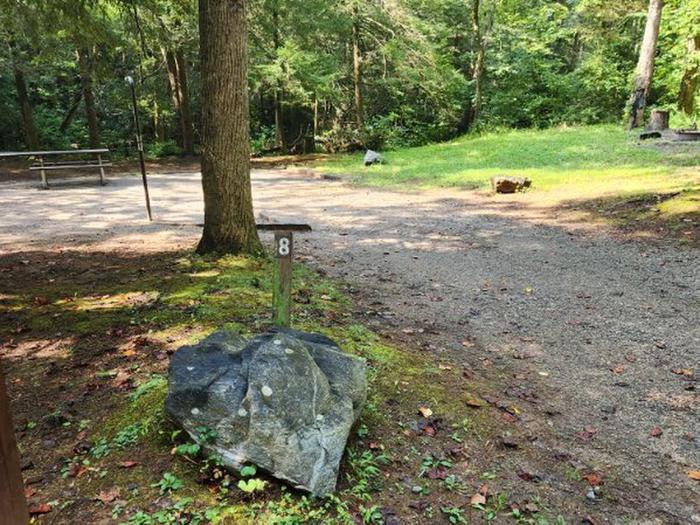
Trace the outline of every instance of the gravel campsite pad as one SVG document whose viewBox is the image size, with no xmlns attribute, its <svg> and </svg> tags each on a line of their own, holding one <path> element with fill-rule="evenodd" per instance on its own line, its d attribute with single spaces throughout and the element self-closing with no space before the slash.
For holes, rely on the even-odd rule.
<svg viewBox="0 0 700 525">
<path fill-rule="evenodd" d="M 359 313 L 379 332 L 435 354 L 436 359 L 489 381 L 499 396 L 484 401 L 504 409 L 503 434 L 516 434 L 543 459 L 527 467 L 532 474 L 521 478 L 527 483 L 539 483 L 543 491 L 557 490 L 557 476 L 547 470 L 552 463 L 580 465 L 576 472 L 590 472 L 591 482 L 562 497 L 610 523 L 700 523 L 700 483 L 688 475 L 700 469 L 700 288 L 699 250 L 661 239 L 641 241 L 594 224 L 573 221 L 566 213 L 528 206 L 516 197 L 508 200 L 472 192 L 440 190 L 405 192 L 361 188 L 312 176 L 307 170 L 256 170 L 253 175 L 256 210 L 264 220 L 307 222 L 315 231 L 297 240 L 301 259 L 353 286 Z M 92 250 L 154 252 L 165 247 L 194 245 L 202 218 L 200 180 L 196 172 L 151 176 L 154 224 L 145 223 L 140 178 L 115 175 L 104 188 L 89 179 L 55 183 L 50 191 L 39 190 L 35 181 L 6 183 L 0 191 L 0 247 L 3 257 L 14 252 L 73 247 Z"/>
</svg>

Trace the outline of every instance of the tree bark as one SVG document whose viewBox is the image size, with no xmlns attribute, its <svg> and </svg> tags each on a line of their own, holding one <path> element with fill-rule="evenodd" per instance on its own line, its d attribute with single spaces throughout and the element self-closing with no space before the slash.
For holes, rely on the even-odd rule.
<svg viewBox="0 0 700 525">
<path fill-rule="evenodd" d="M 363 79 L 363 74 L 360 35 L 360 18 L 359 9 L 356 4 L 353 8 L 352 36 L 353 58 L 353 73 L 354 95 L 354 104 L 356 123 L 358 129 L 362 129 L 364 126 L 363 101 L 362 83 Z"/>
<path fill-rule="evenodd" d="M 474 86 L 474 94 L 468 112 L 466 120 L 466 129 L 471 128 L 478 120 L 480 115 L 483 98 L 483 76 L 485 64 L 485 44 L 481 21 L 481 4 L 480 0 L 473 0 L 472 5 L 471 19 L 473 36 L 474 42 L 475 54 L 471 69 L 471 75 Z"/>
<path fill-rule="evenodd" d="M 189 94 L 188 83 L 187 66 L 184 54 L 181 48 L 174 52 L 163 48 L 162 52 L 165 60 L 172 100 L 179 120 L 179 128 L 178 143 L 186 155 L 192 155 L 194 152 L 194 136 L 193 121 Z"/>
<path fill-rule="evenodd" d="M 694 38 L 690 38 L 687 43 L 687 52 L 686 59 L 687 63 L 681 83 L 679 97 L 679 109 L 689 116 L 693 115 L 695 110 L 695 98 L 698 85 L 698 78 L 700 75 L 700 57 L 697 56 L 700 49 L 700 35 L 696 35 Z"/>
<path fill-rule="evenodd" d="M 85 106 L 88 127 L 90 147 L 99 149 L 101 141 L 92 81 L 92 70 L 89 51 L 85 48 L 81 46 L 77 49 L 76 54 L 78 59 L 82 94 Z"/>
<path fill-rule="evenodd" d="M 180 109 L 181 117 L 183 148 L 185 155 L 194 155 L 194 131 L 188 83 L 187 62 L 182 48 L 178 48 L 175 54 L 175 60 L 177 67 L 178 86 L 181 105 Z"/>
<path fill-rule="evenodd" d="M 82 91 L 80 90 L 75 93 L 72 103 L 70 107 L 67 112 L 59 128 L 60 133 L 65 133 L 76 114 L 81 102 L 82 98 Z"/>
<path fill-rule="evenodd" d="M 29 99 L 27 86 L 23 70 L 19 64 L 13 61 L 13 70 L 18 102 L 22 119 L 22 125 L 25 144 L 29 151 L 35 151 L 40 149 L 40 142 L 38 132 L 34 122 L 32 106 Z"/>
<path fill-rule="evenodd" d="M 6 392 L 5 379 L 0 362 L 0 516 L 2 516 L 2 523 L 8 525 L 26 525 L 30 522 L 24 494 L 24 486 L 20 468 L 20 464 L 10 409 L 9 399 Z"/>
<path fill-rule="evenodd" d="M 654 71 L 655 57 L 657 49 L 663 4 L 663 0 L 649 0 L 648 16 L 640 51 L 633 91 L 630 101 L 629 130 L 644 125 L 644 114 L 647 104 Z"/>
<path fill-rule="evenodd" d="M 287 148 L 285 137 L 285 128 L 284 117 L 282 108 L 283 92 L 281 81 L 277 81 L 274 92 L 274 110 L 275 132 L 275 147 L 280 149 L 285 152 Z M 281 41 L 279 27 L 279 13 L 276 8 L 272 13 L 273 33 L 273 47 L 275 51 L 275 57 L 277 59 Z"/>
<path fill-rule="evenodd" d="M 197 248 L 197 253 L 258 253 L 261 249 L 254 217 L 250 177 L 249 106 L 247 75 L 248 56 L 247 37 L 246 0 L 199 0 L 200 53 L 202 94 L 202 124 L 201 128 L 202 150 L 202 177 L 205 214 L 203 235 Z"/>
</svg>

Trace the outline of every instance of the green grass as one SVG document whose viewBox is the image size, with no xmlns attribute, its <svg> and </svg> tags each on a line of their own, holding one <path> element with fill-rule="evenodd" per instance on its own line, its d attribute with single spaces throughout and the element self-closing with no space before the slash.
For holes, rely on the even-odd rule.
<svg viewBox="0 0 700 525">
<path fill-rule="evenodd" d="M 638 145 L 634 135 L 630 136 L 618 126 L 603 125 L 589 127 L 557 128 L 546 130 L 523 130 L 463 136 L 449 142 L 386 152 L 386 164 L 367 168 L 362 165 L 362 153 L 333 157 L 316 167 L 321 171 L 351 175 L 356 183 L 373 186 L 432 187 L 453 187 L 471 189 L 488 188 L 490 176 L 501 175 L 530 177 L 534 182 L 533 191 L 548 191 L 571 185 L 592 193 L 623 187 L 632 192 L 650 188 L 663 191 L 673 191 L 686 187 L 689 179 L 688 167 L 696 166 L 700 157 L 700 148 L 696 146 L 673 148 L 672 152 L 647 145 Z M 697 184 L 698 178 L 696 173 L 693 179 Z"/>
<path fill-rule="evenodd" d="M 529 177 L 534 183 L 524 195 L 498 198 L 502 200 L 516 199 L 523 204 L 543 209 L 566 207 L 570 212 L 576 210 L 578 219 L 584 221 L 600 221 L 654 235 L 667 231 L 680 235 L 685 243 L 696 237 L 695 230 L 688 232 L 688 224 L 700 222 L 700 143 L 639 143 L 637 132 L 629 134 L 619 126 L 600 125 L 583 127 L 562 127 L 545 130 L 515 130 L 463 136 L 448 142 L 386 152 L 384 165 L 364 167 L 361 153 L 336 156 L 325 159 L 313 167 L 321 172 L 345 175 L 358 185 L 404 189 L 450 188 L 490 192 L 490 179 L 494 176 L 510 176 Z"/>
</svg>

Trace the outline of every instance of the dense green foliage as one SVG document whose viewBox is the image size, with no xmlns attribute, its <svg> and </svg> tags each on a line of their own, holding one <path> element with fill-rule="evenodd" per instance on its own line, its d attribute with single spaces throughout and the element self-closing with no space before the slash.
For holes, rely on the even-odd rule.
<svg viewBox="0 0 700 525">
<path fill-rule="evenodd" d="M 450 138 L 468 130 L 498 127 L 545 127 L 558 124 L 620 122 L 627 101 L 646 15 L 646 0 L 336 0 L 250 0 L 250 85 L 253 146 L 256 151 L 290 150 L 298 153 L 316 146 L 331 150 L 420 144 Z M 0 149 L 23 148 L 28 143 L 15 73 L 22 72 L 40 145 L 57 148 L 90 144 L 85 78 L 91 82 L 100 142 L 123 152 L 133 143 L 125 74 L 136 77 L 147 142 L 153 155 L 196 150 L 199 104 L 197 1 L 193 0 L 0 0 L 0 35 L 8 44 L 0 48 Z M 696 77 L 699 51 L 688 51 L 687 41 L 700 33 L 700 0 L 667 0 L 664 13 L 651 104 L 676 110 L 683 78 Z M 698 115 L 686 115 L 677 122 L 686 123 Z"/>
</svg>

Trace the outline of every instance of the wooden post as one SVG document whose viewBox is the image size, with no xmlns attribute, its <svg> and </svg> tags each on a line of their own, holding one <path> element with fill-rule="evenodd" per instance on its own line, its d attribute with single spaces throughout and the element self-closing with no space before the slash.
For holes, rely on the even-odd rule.
<svg viewBox="0 0 700 525">
<path fill-rule="evenodd" d="M 5 379 L 0 363 L 0 522 L 4 525 L 26 525 L 30 522 L 24 493 L 24 487 L 20 468 L 19 455 L 17 449 L 8 397 L 6 392 Z"/>
<path fill-rule="evenodd" d="M 275 256 L 278 260 L 274 270 L 273 279 L 273 325 L 281 327 L 291 327 L 292 285 L 293 239 L 293 232 L 311 232 L 311 226 L 304 224 L 272 224 L 258 224 L 257 229 L 263 231 L 271 231 L 275 233 Z"/>
<path fill-rule="evenodd" d="M 273 281 L 273 322 L 275 326 L 284 327 L 291 327 L 291 304 L 292 272 L 293 236 L 292 231 L 280 231 L 275 233 L 275 247 L 278 263 L 275 269 Z"/>
<path fill-rule="evenodd" d="M 100 184 L 104 186 L 105 184 L 104 179 L 105 175 L 104 168 L 102 161 L 102 156 L 98 152 L 97 157 L 100 170 Z"/>
<path fill-rule="evenodd" d="M 46 173 L 44 169 L 41 169 L 40 174 L 41 172 L 42 184 L 43 189 L 48 189 L 49 187 L 48 185 Z M 44 166 L 43 156 L 39 157 L 40 166 L 43 168 Z"/>
</svg>

